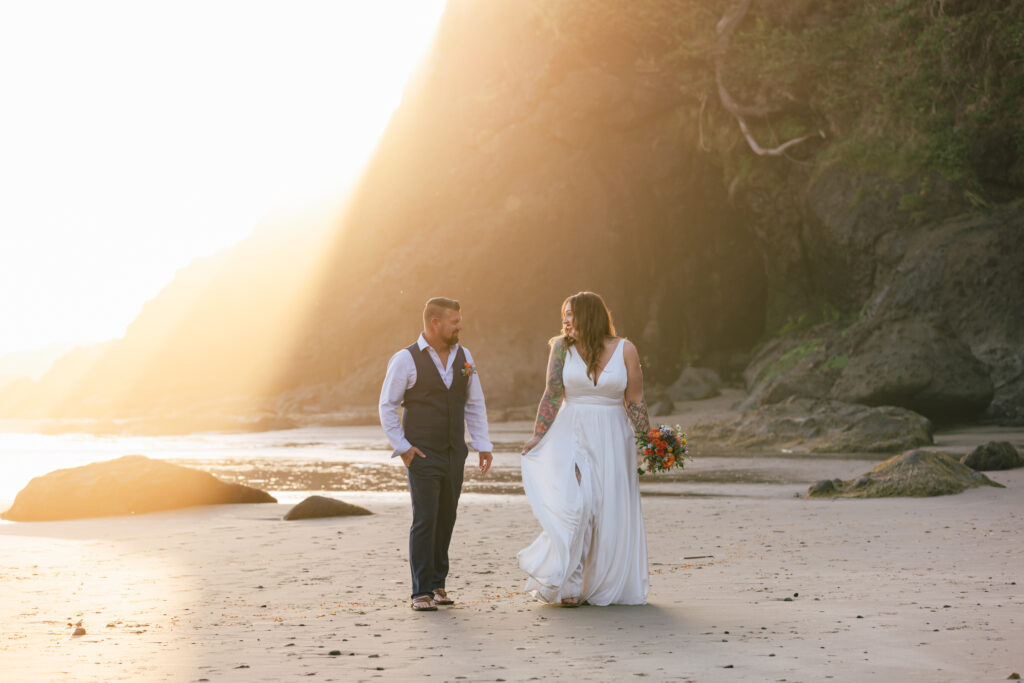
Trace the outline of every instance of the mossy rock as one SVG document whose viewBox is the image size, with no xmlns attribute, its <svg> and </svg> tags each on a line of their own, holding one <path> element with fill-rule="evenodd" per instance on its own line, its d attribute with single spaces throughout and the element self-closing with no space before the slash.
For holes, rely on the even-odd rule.
<svg viewBox="0 0 1024 683">
<path fill-rule="evenodd" d="M 985 486 L 1004 487 L 957 461 L 947 453 L 918 449 L 887 459 L 861 477 L 845 481 L 837 479 L 820 481 L 808 488 L 808 497 L 876 498 L 881 497 L 926 497 L 955 494 L 974 487 Z"/>
<path fill-rule="evenodd" d="M 960 462 L 976 471 L 987 471 L 1013 469 L 1024 466 L 1024 460 L 1011 443 L 1005 441 L 999 442 L 991 441 L 977 447 L 971 453 L 961 457 Z"/>
</svg>

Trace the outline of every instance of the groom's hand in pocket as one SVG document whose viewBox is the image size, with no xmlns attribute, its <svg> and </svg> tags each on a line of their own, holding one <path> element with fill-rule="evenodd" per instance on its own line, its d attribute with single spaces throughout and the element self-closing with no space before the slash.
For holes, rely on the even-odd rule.
<svg viewBox="0 0 1024 683">
<path fill-rule="evenodd" d="M 414 446 L 409 449 L 409 450 L 402 454 L 400 456 L 405 466 L 408 468 L 415 457 L 425 458 L 426 456 L 424 453 Z"/>
</svg>

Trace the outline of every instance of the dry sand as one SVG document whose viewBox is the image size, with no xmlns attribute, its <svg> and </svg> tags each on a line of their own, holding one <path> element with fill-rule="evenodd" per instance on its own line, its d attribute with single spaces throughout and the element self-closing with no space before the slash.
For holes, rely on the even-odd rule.
<svg viewBox="0 0 1024 683">
<path fill-rule="evenodd" d="M 283 523 L 287 505 L 221 506 L 134 517 L 52 523 L 0 524 L 0 676 L 4 681 L 71 680 L 279 681 L 284 680 L 498 680 L 927 681 L 1001 680 L 1023 668 L 1024 505 L 1020 496 L 1024 470 L 990 473 L 1008 489 L 981 488 L 942 498 L 821 501 L 793 497 L 807 487 L 793 484 L 644 484 L 652 588 L 647 606 L 565 609 L 541 605 L 525 594 L 514 556 L 539 530 L 523 496 L 464 494 L 453 544 L 449 589 L 458 603 L 435 613 L 415 614 L 408 607 L 407 531 L 411 510 L 402 493 L 350 494 L 345 499 L 372 509 L 375 516 Z M 793 460 L 807 479 L 869 469 L 870 462 Z M 79 620 L 87 634 L 71 636 Z"/>
</svg>

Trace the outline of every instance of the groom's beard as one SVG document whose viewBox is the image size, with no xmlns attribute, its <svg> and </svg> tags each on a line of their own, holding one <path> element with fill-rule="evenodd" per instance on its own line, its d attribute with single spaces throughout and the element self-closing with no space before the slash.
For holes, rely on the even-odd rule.
<svg viewBox="0 0 1024 683">
<path fill-rule="evenodd" d="M 442 341 L 450 348 L 454 347 L 459 341 L 458 332 L 454 332 L 452 335 L 446 338 L 442 338 Z"/>
</svg>

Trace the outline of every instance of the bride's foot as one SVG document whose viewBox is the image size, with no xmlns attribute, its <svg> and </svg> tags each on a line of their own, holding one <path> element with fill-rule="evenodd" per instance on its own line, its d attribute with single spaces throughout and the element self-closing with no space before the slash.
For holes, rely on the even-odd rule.
<svg viewBox="0 0 1024 683">
<path fill-rule="evenodd" d="M 580 606 L 580 597 L 566 597 L 561 599 L 561 607 L 570 607 L 572 608 Z"/>
</svg>

